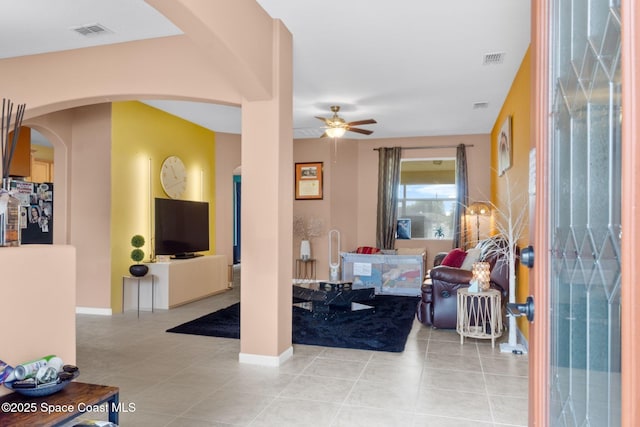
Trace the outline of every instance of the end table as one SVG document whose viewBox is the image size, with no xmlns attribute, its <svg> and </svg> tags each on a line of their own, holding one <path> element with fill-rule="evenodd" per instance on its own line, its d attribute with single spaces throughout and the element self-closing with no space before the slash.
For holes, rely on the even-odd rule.
<svg viewBox="0 0 640 427">
<path fill-rule="evenodd" d="M 125 285 L 127 280 L 137 280 L 137 315 L 139 319 L 140 307 L 140 282 L 144 279 L 150 277 L 151 279 L 151 311 L 154 312 L 155 288 L 155 278 L 154 274 L 148 274 L 144 276 L 123 276 L 122 281 L 122 315 L 125 311 Z"/>
<path fill-rule="evenodd" d="M 471 292 L 466 288 L 459 288 L 457 294 L 457 325 L 456 329 L 460 337 L 460 343 L 463 344 L 465 337 L 484 339 L 491 339 L 493 349 L 495 346 L 495 339 L 501 336 L 503 331 L 501 308 L 501 297 L 500 292 L 494 289 L 478 292 Z"/>
<path fill-rule="evenodd" d="M 296 259 L 296 273 L 295 278 L 305 280 L 316 280 L 316 259 Z"/>
</svg>

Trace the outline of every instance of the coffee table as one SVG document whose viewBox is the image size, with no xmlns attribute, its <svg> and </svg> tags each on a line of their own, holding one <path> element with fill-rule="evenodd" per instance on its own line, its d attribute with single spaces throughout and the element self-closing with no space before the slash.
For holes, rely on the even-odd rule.
<svg viewBox="0 0 640 427">
<path fill-rule="evenodd" d="M 368 301 L 375 298 L 375 288 L 371 287 L 361 288 L 363 287 L 354 288 L 352 282 L 327 282 L 323 281 L 313 282 L 305 282 L 293 283 L 293 297 L 304 300 L 304 302 L 294 303 L 294 306 L 299 307 L 312 312 L 316 315 L 327 317 L 335 315 L 339 313 L 347 313 L 366 310 L 374 310 L 373 306 L 359 303 L 358 301 Z"/>
<path fill-rule="evenodd" d="M 49 396 L 37 397 L 26 397 L 16 392 L 0 397 L 0 401 L 2 408 L 0 412 L 0 426 L 41 426 L 45 427 L 66 425 L 68 421 L 86 412 L 107 412 L 109 421 L 117 425 L 119 418 L 119 412 L 122 408 L 125 412 L 128 407 L 122 405 L 119 401 L 119 387 L 91 384 L 73 381 L 62 390 Z M 106 404 L 106 408 L 101 406 Z"/>
</svg>

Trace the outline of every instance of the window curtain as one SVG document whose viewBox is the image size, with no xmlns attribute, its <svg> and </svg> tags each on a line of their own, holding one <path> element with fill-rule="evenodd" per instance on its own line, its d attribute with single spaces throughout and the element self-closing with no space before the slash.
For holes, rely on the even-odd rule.
<svg viewBox="0 0 640 427">
<path fill-rule="evenodd" d="M 455 205 L 454 214 L 453 248 L 465 248 L 467 241 L 467 222 L 464 220 L 467 206 L 468 206 L 468 180 L 467 169 L 466 150 L 464 144 L 458 144 L 456 152 L 456 175 L 457 201 Z"/>
<path fill-rule="evenodd" d="M 398 191 L 400 176 L 401 147 L 384 147 L 379 149 L 378 190 L 377 213 L 376 244 L 378 248 L 385 249 L 393 249 L 395 245 L 397 226 L 397 217 Z"/>
</svg>

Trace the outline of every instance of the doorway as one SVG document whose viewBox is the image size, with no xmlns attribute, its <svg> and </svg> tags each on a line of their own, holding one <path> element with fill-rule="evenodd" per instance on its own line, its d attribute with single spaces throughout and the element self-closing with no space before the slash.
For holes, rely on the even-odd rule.
<svg viewBox="0 0 640 427">
<path fill-rule="evenodd" d="M 241 175 L 233 175 L 233 264 L 236 265 L 241 263 Z"/>
</svg>

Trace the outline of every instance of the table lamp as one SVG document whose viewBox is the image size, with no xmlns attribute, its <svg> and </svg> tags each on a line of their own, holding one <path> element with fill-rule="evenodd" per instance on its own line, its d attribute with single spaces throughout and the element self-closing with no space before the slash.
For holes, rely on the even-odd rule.
<svg viewBox="0 0 640 427">
<path fill-rule="evenodd" d="M 475 280 L 478 285 L 478 291 L 487 291 L 490 287 L 490 264 L 487 262 L 477 262 L 472 264 L 472 270 L 473 280 Z"/>
</svg>

